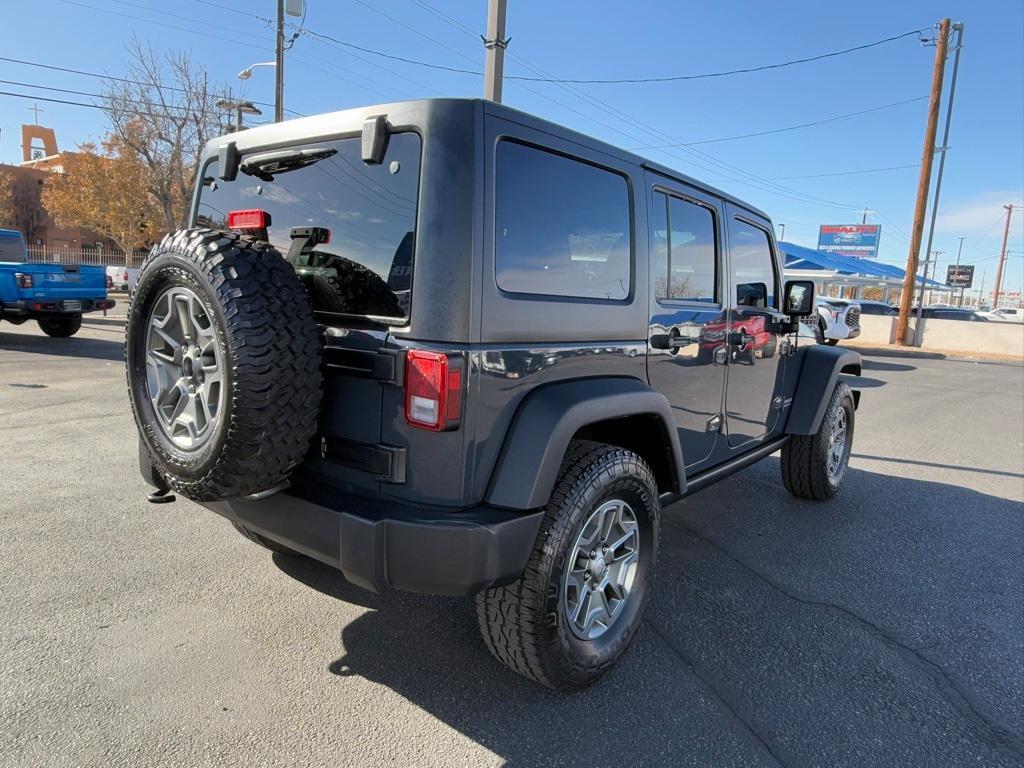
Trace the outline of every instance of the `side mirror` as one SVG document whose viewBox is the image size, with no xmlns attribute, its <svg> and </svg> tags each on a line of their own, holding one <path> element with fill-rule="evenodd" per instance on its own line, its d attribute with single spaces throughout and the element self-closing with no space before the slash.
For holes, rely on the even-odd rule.
<svg viewBox="0 0 1024 768">
<path fill-rule="evenodd" d="M 814 314 L 814 285 L 813 281 L 797 280 L 785 282 L 783 313 L 791 317 L 805 317 Z"/>
</svg>

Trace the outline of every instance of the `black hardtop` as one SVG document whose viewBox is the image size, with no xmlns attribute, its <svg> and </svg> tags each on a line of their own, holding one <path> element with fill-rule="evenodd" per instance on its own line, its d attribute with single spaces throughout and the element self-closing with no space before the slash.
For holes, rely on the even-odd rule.
<svg viewBox="0 0 1024 768">
<path fill-rule="evenodd" d="M 229 141 L 234 142 L 238 151 L 243 154 L 256 149 L 266 149 L 293 144 L 298 140 L 308 142 L 346 134 L 358 135 L 365 118 L 385 114 L 394 129 L 422 127 L 432 117 L 451 112 L 466 112 L 467 107 L 473 111 L 500 118 L 586 147 L 702 190 L 769 220 L 769 215 L 749 203 L 713 186 L 637 154 L 572 129 L 500 103 L 482 99 L 458 98 L 429 98 L 371 105 L 290 120 L 257 127 L 215 138 L 206 143 L 204 157 L 216 156 L 218 148 Z"/>
</svg>

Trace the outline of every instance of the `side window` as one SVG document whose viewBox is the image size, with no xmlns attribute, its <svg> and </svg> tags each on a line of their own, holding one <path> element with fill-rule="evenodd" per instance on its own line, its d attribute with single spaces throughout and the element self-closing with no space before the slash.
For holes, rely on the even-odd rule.
<svg viewBox="0 0 1024 768">
<path fill-rule="evenodd" d="M 735 305 L 767 309 L 776 306 L 777 278 L 768 235 L 764 230 L 742 220 L 733 218 L 730 224 L 730 244 L 731 264 L 736 288 Z"/>
<path fill-rule="evenodd" d="M 624 176 L 586 163 L 510 141 L 499 142 L 496 154 L 495 255 L 496 283 L 501 290 L 514 293 L 620 300 L 629 296 L 631 268 L 631 224 L 629 186 Z"/>
<path fill-rule="evenodd" d="M 717 255 L 714 214 L 709 208 L 660 192 L 656 192 L 653 215 L 654 249 L 652 256 L 652 270 L 655 276 L 655 295 L 658 300 L 673 300 L 714 303 L 717 299 L 716 292 L 717 278 L 716 267 Z"/>
</svg>

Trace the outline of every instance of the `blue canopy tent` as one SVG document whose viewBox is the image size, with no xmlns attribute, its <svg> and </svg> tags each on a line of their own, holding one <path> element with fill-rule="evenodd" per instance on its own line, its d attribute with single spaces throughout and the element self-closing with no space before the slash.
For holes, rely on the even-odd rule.
<svg viewBox="0 0 1024 768">
<path fill-rule="evenodd" d="M 906 271 L 894 265 L 885 264 L 869 259 L 856 258 L 823 252 L 784 241 L 777 244 L 784 257 L 784 266 L 787 276 L 813 280 L 823 286 L 834 285 L 854 288 L 858 296 L 862 287 L 882 288 L 887 298 L 890 290 L 901 291 Z M 951 288 L 929 278 L 926 285 L 929 290 L 948 292 Z M 915 282 L 919 286 L 922 280 L 918 278 Z"/>
</svg>

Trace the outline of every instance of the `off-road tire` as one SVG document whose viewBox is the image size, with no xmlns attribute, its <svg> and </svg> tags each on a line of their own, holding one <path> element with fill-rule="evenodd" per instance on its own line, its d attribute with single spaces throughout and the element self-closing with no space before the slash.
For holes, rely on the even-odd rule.
<svg viewBox="0 0 1024 768">
<path fill-rule="evenodd" d="M 65 338 L 73 336 L 80 330 L 82 323 L 82 316 L 79 314 L 63 317 L 47 317 L 39 318 L 37 322 L 40 328 L 46 335 L 56 338 Z"/>
<path fill-rule="evenodd" d="M 782 448 L 780 464 L 784 486 L 794 497 L 823 501 L 835 496 L 846 473 L 854 434 L 855 409 L 852 391 L 846 383 L 840 382 L 835 386 L 817 432 L 812 435 L 793 435 Z M 830 476 L 828 469 L 828 454 L 832 420 L 837 408 L 846 408 L 847 430 L 845 451 L 841 469 L 837 476 Z"/>
<path fill-rule="evenodd" d="M 626 449 L 588 441 L 572 441 L 563 460 L 560 475 L 545 512 L 534 548 L 522 576 L 511 584 L 482 591 L 475 596 L 478 623 L 487 648 L 500 662 L 530 679 L 554 689 L 569 690 L 586 686 L 601 676 L 622 656 L 641 624 L 650 594 L 660 529 L 660 508 L 657 489 L 651 470 L 639 456 Z M 599 505 L 610 498 L 627 498 L 637 514 L 640 534 L 640 557 L 634 582 L 622 612 L 603 634 L 592 640 L 582 640 L 572 632 L 565 617 L 563 578 L 566 561 L 586 520 Z"/>
<path fill-rule="evenodd" d="M 151 250 L 129 301 L 125 354 L 130 401 L 142 441 L 170 488 L 199 502 L 241 497 L 267 490 L 283 483 L 306 454 L 316 430 L 321 395 L 320 338 L 308 297 L 293 269 L 270 245 L 239 234 L 197 228 L 170 234 Z M 194 451 L 183 451 L 161 429 L 147 388 L 146 349 L 150 310 L 163 291 L 172 286 L 185 286 L 198 296 L 216 331 L 217 349 L 225 362 L 223 405 L 214 434 Z"/>
<path fill-rule="evenodd" d="M 243 525 L 236 522 L 232 521 L 232 526 L 245 538 L 271 551 L 284 554 L 296 556 L 302 556 L 298 552 L 267 538 Z"/>
</svg>

